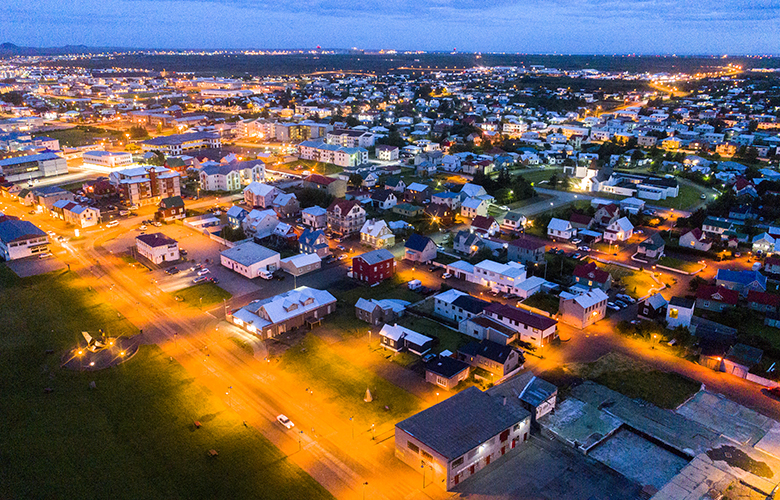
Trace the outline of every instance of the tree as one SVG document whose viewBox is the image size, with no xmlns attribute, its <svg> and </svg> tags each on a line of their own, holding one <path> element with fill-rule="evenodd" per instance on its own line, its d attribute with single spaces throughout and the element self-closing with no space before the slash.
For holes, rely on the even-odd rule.
<svg viewBox="0 0 780 500">
<path fill-rule="evenodd" d="M 152 157 L 146 159 L 145 162 L 146 164 L 158 166 L 163 166 L 165 163 L 165 157 L 163 153 L 154 150 Z"/>
<path fill-rule="evenodd" d="M 140 126 L 134 126 L 129 129 L 128 133 L 131 139 L 144 139 L 149 137 L 149 135 L 145 128 Z"/>
<path fill-rule="evenodd" d="M 361 186 L 363 182 L 363 179 L 361 175 L 356 173 L 354 173 L 349 176 L 348 184 L 352 186 L 357 188 Z"/>
<path fill-rule="evenodd" d="M 548 183 L 550 187 L 550 188 L 554 189 L 557 187 L 559 180 L 557 174 L 553 174 L 549 179 Z"/>
<path fill-rule="evenodd" d="M 227 225 L 222 228 L 220 236 L 224 239 L 231 242 L 240 241 L 246 239 L 247 237 L 243 230 L 240 226 L 235 229 L 228 225 Z"/>
</svg>

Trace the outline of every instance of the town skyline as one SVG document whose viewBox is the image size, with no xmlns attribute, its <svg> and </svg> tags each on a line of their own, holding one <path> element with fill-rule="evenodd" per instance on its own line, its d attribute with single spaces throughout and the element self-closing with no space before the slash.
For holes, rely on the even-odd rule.
<svg viewBox="0 0 780 500">
<path fill-rule="evenodd" d="M 736 0 L 705 6 L 690 2 L 637 1 L 598 3 L 589 0 L 567 5 L 551 0 L 541 0 L 520 3 L 498 2 L 489 7 L 473 2 L 432 2 L 419 7 L 411 2 L 401 0 L 381 5 L 371 1 L 354 6 L 341 2 L 308 2 L 292 5 L 272 5 L 267 2 L 187 1 L 177 0 L 161 4 L 149 1 L 105 3 L 89 0 L 66 4 L 45 0 L 32 0 L 24 5 L 0 7 L 0 31 L 13 43 L 31 46 L 58 46 L 67 44 L 158 49 L 207 49 L 344 47 L 389 48 L 400 50 L 446 51 L 457 47 L 460 51 L 584 54 L 777 54 L 780 50 L 777 33 L 780 28 L 780 9 L 771 2 L 751 2 Z"/>
</svg>

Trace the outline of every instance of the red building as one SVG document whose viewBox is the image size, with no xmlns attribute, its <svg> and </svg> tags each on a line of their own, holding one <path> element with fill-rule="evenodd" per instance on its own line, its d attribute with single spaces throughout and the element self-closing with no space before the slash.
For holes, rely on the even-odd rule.
<svg viewBox="0 0 780 500">
<path fill-rule="evenodd" d="M 371 285 L 382 281 L 393 276 L 395 272 L 395 261 L 392 253 L 386 249 L 378 249 L 358 256 L 353 258 L 353 277 Z"/>
</svg>

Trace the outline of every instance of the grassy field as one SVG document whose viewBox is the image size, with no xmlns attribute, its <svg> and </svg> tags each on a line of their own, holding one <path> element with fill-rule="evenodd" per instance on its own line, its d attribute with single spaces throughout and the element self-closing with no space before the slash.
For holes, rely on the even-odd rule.
<svg viewBox="0 0 780 500">
<path fill-rule="evenodd" d="M 537 185 L 543 180 L 548 180 L 555 174 L 562 175 L 563 169 L 561 168 L 548 168 L 544 169 L 525 173 L 521 170 L 522 171 L 517 172 L 528 181 L 532 183 L 536 187 L 541 187 Z"/>
<path fill-rule="evenodd" d="M 668 198 L 664 200 L 648 200 L 649 205 L 686 210 L 705 201 L 700 199 L 700 194 L 709 192 L 705 188 L 691 184 L 687 184 L 680 182 L 679 187 L 679 195 L 675 198 Z"/>
<path fill-rule="evenodd" d="M 292 375 L 306 379 L 305 383 L 337 408 L 345 420 L 353 417 L 362 426 L 400 420 L 419 410 L 421 402 L 414 396 L 367 369 L 357 366 L 338 354 L 322 340 L 312 334 L 308 334 L 301 343 L 287 350 L 281 358 L 280 367 Z M 362 401 L 368 387 L 371 391 L 374 400 L 370 404 Z M 312 378 L 304 374 L 317 374 Z M 390 410 L 385 410 L 386 405 Z"/>
<path fill-rule="evenodd" d="M 208 307 L 218 303 L 222 303 L 225 300 L 230 299 L 232 295 L 217 285 L 209 282 L 203 282 L 171 293 L 172 296 L 178 296 L 184 299 L 183 302 L 190 307 Z"/>
<path fill-rule="evenodd" d="M 559 299 L 555 295 L 539 292 L 529 297 L 522 302 L 525 305 L 543 310 L 548 312 L 551 314 L 557 314 L 559 307 Z"/>
<path fill-rule="evenodd" d="M 657 261 L 657 264 L 667 267 L 677 269 L 686 272 L 694 272 L 702 268 L 703 266 L 697 262 L 693 262 L 675 258 L 666 256 L 665 256 Z"/>
<path fill-rule="evenodd" d="M 86 126 L 78 126 L 73 128 L 49 131 L 34 135 L 54 138 L 59 140 L 61 146 L 81 146 L 100 142 L 97 138 L 114 137 L 123 137 L 123 132 L 94 127 Z"/>
<path fill-rule="evenodd" d="M 439 342 L 433 351 L 438 352 L 448 349 L 454 353 L 458 348 L 467 344 L 473 339 L 457 331 L 442 325 L 426 318 L 415 317 L 408 315 L 400 319 L 397 323 L 424 335 L 438 338 Z"/>
<path fill-rule="evenodd" d="M 343 171 L 343 168 L 335 164 L 319 162 L 311 160 L 297 160 L 294 165 L 300 164 L 305 166 L 305 169 L 317 174 L 326 175 L 335 174 Z"/>
<path fill-rule="evenodd" d="M 0 411 L 5 421 L 0 430 L 0 498 L 105 498 L 128 499 L 169 498 L 195 499 L 236 498 L 333 498 L 318 483 L 292 463 L 258 432 L 243 426 L 239 416 L 225 411 L 224 403 L 193 381 L 192 376 L 155 346 L 143 346 L 134 358 L 111 370 L 92 373 L 75 373 L 60 369 L 60 355 L 82 340 L 79 332 L 103 328 L 109 335 L 133 335 L 138 331 L 71 272 L 57 272 L 23 280 L 16 277 L 5 266 L 0 266 L 0 376 Z M 219 458 L 207 458 L 208 449 L 217 449 Z M 55 390 L 50 395 L 42 392 L 47 386 Z M 195 431 L 195 419 L 204 425 Z M 47 356 L 46 349 L 53 349 L 55 353 Z M 88 389 L 93 380 L 97 389 Z"/>
<path fill-rule="evenodd" d="M 642 297 L 648 294 L 651 288 L 657 288 L 661 286 L 653 280 L 649 273 L 639 271 L 635 271 L 621 266 L 613 265 L 601 266 L 613 276 L 613 283 L 619 280 L 625 287 L 626 293 L 632 297 L 637 298 Z"/>
</svg>

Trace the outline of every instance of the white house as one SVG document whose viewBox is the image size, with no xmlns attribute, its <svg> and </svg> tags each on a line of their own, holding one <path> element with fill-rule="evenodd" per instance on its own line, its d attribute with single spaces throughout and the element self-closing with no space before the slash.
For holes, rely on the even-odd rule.
<svg viewBox="0 0 780 500">
<path fill-rule="evenodd" d="M 395 246 L 395 236 L 392 231 L 384 220 L 371 219 L 371 220 L 366 221 L 360 231 L 361 243 L 372 247 L 373 248 L 385 248 Z"/>
<path fill-rule="evenodd" d="M 177 241 L 161 233 L 147 234 L 136 236 L 136 248 L 139 254 L 146 258 L 154 264 L 159 264 L 166 261 L 177 261 L 180 257 Z"/>
<path fill-rule="evenodd" d="M 611 242 L 621 242 L 630 239 L 633 234 L 634 227 L 627 217 L 622 217 L 608 225 L 604 232 L 604 240 Z"/>
<path fill-rule="evenodd" d="M 609 296 L 599 288 L 595 288 L 585 293 L 579 294 L 574 294 L 567 292 L 561 292 L 559 300 L 559 312 L 561 321 L 565 323 L 581 329 L 591 325 L 604 318 L 606 314 L 606 308 Z"/>
<path fill-rule="evenodd" d="M 0 215 L 0 257 L 4 260 L 8 261 L 45 253 L 48 249 L 48 237 L 43 231 L 30 222 L 22 220 L 9 216 Z"/>
<path fill-rule="evenodd" d="M 309 207 L 302 210 L 302 224 L 313 229 L 323 229 L 327 227 L 327 209 L 314 205 L 316 206 Z"/>
<path fill-rule="evenodd" d="M 570 240 L 576 233 L 576 229 L 574 229 L 569 221 L 556 218 L 552 218 L 547 228 L 547 236 L 555 239 Z"/>
<path fill-rule="evenodd" d="M 261 210 L 254 209 L 246 216 L 242 223 L 242 226 L 245 232 L 252 234 L 258 237 L 263 237 L 271 234 L 279 223 L 277 214 L 273 209 Z"/>
<path fill-rule="evenodd" d="M 250 241 L 248 241 L 225 250 L 220 253 L 220 261 L 221 265 L 251 279 L 258 277 L 261 271 L 273 272 L 280 267 L 280 254 L 274 251 Z"/>
<path fill-rule="evenodd" d="M 257 182 L 252 182 L 243 190 L 244 198 L 246 204 L 251 207 L 258 208 L 267 208 L 272 206 L 275 198 L 279 193 L 279 190 L 275 187 Z"/>
<path fill-rule="evenodd" d="M 484 200 L 477 198 L 468 198 L 462 202 L 461 209 L 461 216 L 471 218 L 479 216 L 487 216 L 488 210 L 488 203 Z"/>
<path fill-rule="evenodd" d="M 670 330 L 681 326 L 689 329 L 695 307 L 695 302 L 693 299 L 689 299 L 677 297 L 672 297 L 667 308 L 666 315 L 667 326 Z"/>
</svg>

